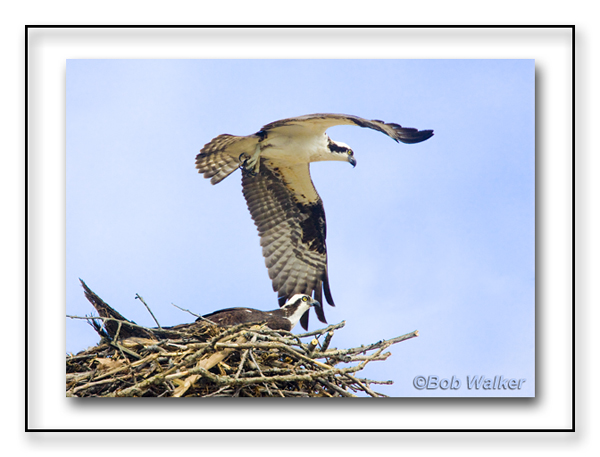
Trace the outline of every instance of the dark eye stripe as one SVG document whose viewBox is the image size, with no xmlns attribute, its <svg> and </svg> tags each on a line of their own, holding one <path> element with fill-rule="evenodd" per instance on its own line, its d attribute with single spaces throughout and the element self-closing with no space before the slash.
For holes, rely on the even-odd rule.
<svg viewBox="0 0 600 457">
<path fill-rule="evenodd" d="M 340 146 L 336 144 L 330 139 L 328 141 L 328 146 L 331 152 L 336 152 L 351 153 L 350 149 L 344 146 Z"/>
</svg>

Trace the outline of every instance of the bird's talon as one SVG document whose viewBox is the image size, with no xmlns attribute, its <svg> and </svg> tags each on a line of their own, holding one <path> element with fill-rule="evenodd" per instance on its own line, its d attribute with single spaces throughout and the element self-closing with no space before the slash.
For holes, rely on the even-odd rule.
<svg viewBox="0 0 600 457">
<path fill-rule="evenodd" d="M 246 168 L 242 169 L 244 174 L 250 177 L 254 177 L 258 174 L 250 169 L 244 169 Z"/>
<path fill-rule="evenodd" d="M 257 162 L 253 163 L 250 156 L 246 153 L 242 153 L 238 158 L 240 163 L 240 167 L 245 175 L 253 177 L 258 175 L 258 169 Z"/>
<path fill-rule="evenodd" d="M 240 167 L 244 175 L 247 176 L 253 177 L 257 175 L 257 173 L 253 171 L 253 169 L 249 167 L 247 167 L 247 161 L 244 161 L 241 165 Z"/>
</svg>

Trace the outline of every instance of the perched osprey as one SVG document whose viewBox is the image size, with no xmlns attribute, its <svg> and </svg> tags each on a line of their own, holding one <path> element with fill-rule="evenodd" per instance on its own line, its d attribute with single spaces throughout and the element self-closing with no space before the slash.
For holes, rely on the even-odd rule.
<svg viewBox="0 0 600 457">
<path fill-rule="evenodd" d="M 331 140 L 325 131 L 334 125 L 354 125 L 379 131 L 398 141 L 409 144 L 422 142 L 434 135 L 432 130 L 419 130 L 377 120 L 368 120 L 356 116 L 339 114 L 312 114 L 277 121 L 267 124 L 255 134 L 244 136 L 221 134 L 205 145 L 196 158 L 196 168 L 215 185 L 238 168 L 242 168 L 242 181 L 243 193 L 252 217 L 258 229 L 260 240 L 273 289 L 277 292 L 280 306 L 296 294 L 304 294 L 312 296 L 321 303 L 323 292 L 330 306 L 335 306 L 330 291 L 327 269 L 326 238 L 326 224 L 323 203 L 312 182 L 309 170 L 309 163 L 320 161 L 341 161 L 356 165 L 354 154 L 348 145 Z M 320 321 L 326 322 L 322 307 L 318 306 L 315 310 Z M 301 318 L 302 326 L 307 329 L 309 315 L 307 311 Z"/>
<path fill-rule="evenodd" d="M 220 326 L 230 326 L 245 323 L 255 323 L 266 322 L 267 326 L 274 330 L 284 330 L 291 331 L 295 326 L 303 315 L 314 305 L 316 309 L 321 308 L 321 304 L 307 295 L 303 294 L 296 294 L 287 301 L 281 308 L 271 311 L 262 311 L 250 308 L 243 308 L 243 307 L 223 309 L 203 316 L 195 321 L 198 322 L 206 319 Z"/>
</svg>

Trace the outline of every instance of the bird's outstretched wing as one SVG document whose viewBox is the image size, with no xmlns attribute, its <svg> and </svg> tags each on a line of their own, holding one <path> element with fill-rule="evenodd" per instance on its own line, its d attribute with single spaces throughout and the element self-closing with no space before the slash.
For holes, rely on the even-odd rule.
<svg viewBox="0 0 600 457">
<path fill-rule="evenodd" d="M 228 176 L 240 166 L 240 155 L 245 154 L 250 155 L 255 149 L 256 145 L 260 139 L 259 135 L 237 136 L 227 134 L 223 134 L 216 137 L 204 146 L 196 157 L 196 167 L 200 173 L 203 173 L 205 178 L 210 178 L 212 184 L 217 184 Z"/>
<path fill-rule="evenodd" d="M 292 133 L 298 134 L 300 129 L 304 129 L 315 135 L 322 134 L 330 127 L 338 125 L 355 125 L 360 127 L 373 129 L 381 132 L 389 136 L 396 141 L 409 144 L 422 142 L 433 136 L 433 130 L 420 130 L 413 128 L 406 128 L 394 123 L 388 123 L 378 120 L 368 120 L 357 116 L 341 114 L 318 113 L 280 120 L 264 125 L 261 131 L 269 131 L 278 130 L 283 133 L 288 130 Z"/>
<path fill-rule="evenodd" d="M 299 197 L 292 189 L 297 187 L 299 179 L 304 181 L 302 187 L 309 185 L 313 187 L 307 163 L 292 170 L 281 166 L 276 167 L 267 160 L 261 159 L 260 172 L 255 176 L 243 173 L 242 180 L 243 192 L 250 212 L 259 233 L 263 254 L 273 288 L 278 294 L 280 306 L 292 296 L 299 293 L 312 296 L 322 304 L 323 291 L 329 304 L 335 306 L 330 291 L 327 271 L 326 234 L 326 226 L 325 215 L 322 201 L 315 190 L 316 200 L 299 202 Z M 319 320 L 326 322 L 322 308 L 315 307 Z M 306 328 L 308 323 L 308 311 L 301 320 L 302 327 Z"/>
<path fill-rule="evenodd" d="M 204 146 L 196 158 L 196 167 L 206 178 L 210 178 L 212 184 L 216 184 L 225 178 L 240 166 L 240 156 L 244 154 L 251 155 L 255 150 L 257 143 L 266 137 L 271 132 L 290 136 L 306 134 L 321 135 L 329 128 L 336 125 L 354 125 L 379 131 L 389 136 L 396 141 L 410 144 L 422 142 L 433 136 L 433 130 L 420 130 L 413 128 L 406 128 L 394 123 L 388 123 L 378 120 L 368 120 L 357 116 L 340 114 L 318 113 L 279 120 L 267 124 L 256 134 L 245 136 L 237 136 L 226 134 L 219 135 Z"/>
</svg>

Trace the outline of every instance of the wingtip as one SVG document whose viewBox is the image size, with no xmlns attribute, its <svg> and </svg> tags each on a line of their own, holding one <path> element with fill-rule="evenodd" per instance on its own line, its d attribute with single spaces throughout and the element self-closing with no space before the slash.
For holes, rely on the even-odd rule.
<svg viewBox="0 0 600 457">
<path fill-rule="evenodd" d="M 422 130 L 420 131 L 411 132 L 404 136 L 399 138 L 399 142 L 400 141 L 406 144 L 414 144 L 419 143 L 425 141 L 435 135 L 433 130 Z"/>
</svg>

